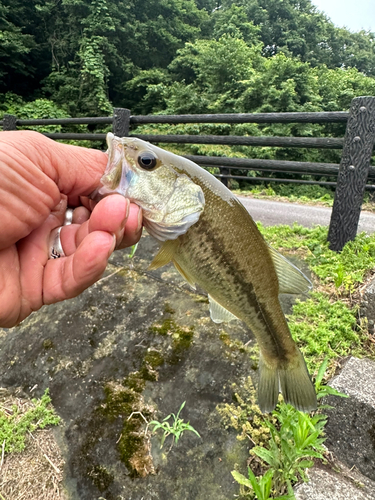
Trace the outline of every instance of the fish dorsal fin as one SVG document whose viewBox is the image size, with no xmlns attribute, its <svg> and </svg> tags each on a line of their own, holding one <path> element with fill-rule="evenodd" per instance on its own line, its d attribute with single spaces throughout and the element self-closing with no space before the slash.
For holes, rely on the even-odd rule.
<svg viewBox="0 0 375 500">
<path fill-rule="evenodd" d="M 293 264 L 286 258 L 270 246 L 269 249 L 277 274 L 279 283 L 279 293 L 283 293 L 296 294 L 305 293 L 312 290 L 313 286 L 310 280 Z"/>
<path fill-rule="evenodd" d="M 178 240 L 169 240 L 164 242 L 157 253 L 149 266 L 148 270 L 154 270 L 159 268 L 167 264 L 172 261 L 175 251 L 179 244 Z"/>
<path fill-rule="evenodd" d="M 217 323 L 228 322 L 232 320 L 237 319 L 237 317 L 235 316 L 217 302 L 209 295 L 208 295 L 210 307 L 209 309 L 210 311 L 210 315 L 213 322 Z"/>
<path fill-rule="evenodd" d="M 181 275 L 189 284 L 194 290 L 196 289 L 195 282 L 195 280 L 178 264 L 174 259 L 173 262 L 177 270 Z"/>
</svg>

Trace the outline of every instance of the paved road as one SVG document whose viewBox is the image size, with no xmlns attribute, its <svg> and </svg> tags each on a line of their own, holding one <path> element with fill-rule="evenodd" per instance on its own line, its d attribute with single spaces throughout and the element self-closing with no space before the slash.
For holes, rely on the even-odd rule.
<svg viewBox="0 0 375 500">
<path fill-rule="evenodd" d="M 273 201 L 256 199 L 248 197 L 239 196 L 240 201 L 247 209 L 252 216 L 254 220 L 262 222 L 265 226 L 281 224 L 292 225 L 295 221 L 306 227 L 311 227 L 316 224 L 323 225 L 329 225 L 331 214 L 331 208 L 320 207 Z M 359 223 L 358 232 L 364 231 L 368 233 L 375 233 L 375 214 L 367 212 L 362 212 Z"/>
</svg>

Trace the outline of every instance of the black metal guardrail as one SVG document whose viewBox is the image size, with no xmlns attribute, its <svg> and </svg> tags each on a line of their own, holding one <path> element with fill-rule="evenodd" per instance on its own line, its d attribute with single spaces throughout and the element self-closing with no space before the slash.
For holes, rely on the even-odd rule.
<svg viewBox="0 0 375 500">
<path fill-rule="evenodd" d="M 0 124 L 4 130 L 15 130 L 19 127 L 45 125 L 96 124 L 112 124 L 113 134 L 120 136 L 133 136 L 130 132 L 131 125 L 151 124 L 223 123 L 228 124 L 251 123 L 347 123 L 345 138 L 281 137 L 272 137 L 217 135 L 133 135 L 144 140 L 155 143 L 238 145 L 269 147 L 284 147 L 334 149 L 343 149 L 341 164 L 235 158 L 200 156 L 185 156 L 189 159 L 203 166 L 219 168 L 220 173 L 215 175 L 227 185 L 228 179 L 256 180 L 337 186 L 328 237 L 331 249 L 339 251 L 347 241 L 355 238 L 365 189 L 375 190 L 375 185 L 370 183 L 375 180 L 375 167 L 370 166 L 375 140 L 375 96 L 354 98 L 349 112 L 259 113 L 180 115 L 142 115 L 132 116 L 130 110 L 122 108 L 115 108 L 113 117 L 94 117 L 24 120 L 12 115 L 5 115 Z M 302 175 L 337 177 L 337 181 L 308 180 L 253 177 L 230 174 L 233 169 L 251 170 L 290 173 Z M 45 133 L 52 139 L 105 141 L 105 134 L 96 133 Z"/>
</svg>

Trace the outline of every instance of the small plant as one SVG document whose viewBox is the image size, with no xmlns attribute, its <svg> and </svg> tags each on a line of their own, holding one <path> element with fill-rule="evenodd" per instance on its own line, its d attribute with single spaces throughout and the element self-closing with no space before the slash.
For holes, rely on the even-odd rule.
<svg viewBox="0 0 375 500">
<path fill-rule="evenodd" d="M 327 368 L 329 359 L 326 357 L 323 362 L 318 371 L 315 381 L 315 385 L 317 396 L 318 401 L 324 397 L 331 395 L 347 398 L 350 396 L 338 391 L 334 388 L 330 386 L 322 384 L 323 379 L 325 372 Z M 320 409 L 327 408 L 331 407 L 328 405 L 320 405 L 319 407 Z"/>
<path fill-rule="evenodd" d="M 27 435 L 38 429 L 43 429 L 49 425 L 58 425 L 61 419 L 56 415 L 55 411 L 51 406 L 51 399 L 47 388 L 45 392 L 39 400 L 35 399 L 32 400 L 32 406 L 26 412 L 22 412 L 18 406 L 13 404 L 11 409 L 0 404 L 0 458 L 3 448 L 3 454 L 22 451 L 25 447 Z"/>
<path fill-rule="evenodd" d="M 138 245 L 138 243 L 134 244 L 136 245 L 132 245 L 131 250 L 129 254 L 129 258 L 132 259 L 134 256 L 136 252 Z"/>
<path fill-rule="evenodd" d="M 169 435 L 173 435 L 173 438 L 171 448 L 175 442 L 176 446 L 180 438 L 185 431 L 190 431 L 195 433 L 199 437 L 200 437 L 199 433 L 188 423 L 184 423 L 183 419 L 179 418 L 180 413 L 185 405 L 186 401 L 182 403 L 182 404 L 177 414 L 172 413 L 165 418 L 161 422 L 154 420 L 149 423 L 149 426 L 153 426 L 152 432 L 156 433 L 157 430 L 162 429 L 163 435 L 161 441 L 161 448 L 163 447 L 165 440 Z M 173 418 L 172 426 L 168 421 L 171 418 Z"/>
<path fill-rule="evenodd" d="M 245 492 L 258 500 L 279 499 L 294 499 L 293 485 L 299 481 L 308 481 L 305 470 L 313 466 L 313 459 L 319 459 L 324 460 L 324 429 L 327 419 L 326 415 L 319 413 L 308 415 L 297 410 L 291 406 L 282 401 L 272 413 L 275 422 L 265 419 L 265 425 L 270 429 L 270 437 L 265 446 L 255 446 L 249 451 L 252 455 L 259 458 L 263 467 L 269 470 L 262 476 L 256 478 L 252 471 L 248 469 L 248 479 L 237 471 L 232 472 L 233 476 Z M 322 384 L 328 361 L 328 356 L 319 368 L 315 384 L 318 400 L 328 395 L 348 397 L 331 387 Z M 328 408 L 328 406 L 320 406 L 319 409 Z"/>
<path fill-rule="evenodd" d="M 270 469 L 262 476 L 256 477 L 252 471 L 250 467 L 248 467 L 248 479 L 237 471 L 232 471 L 232 474 L 235 480 L 241 485 L 252 489 L 258 500 L 268 500 L 272 499 L 277 500 L 286 500 L 290 498 L 289 495 L 285 496 L 286 495 L 275 497 L 271 495 L 272 483 L 274 471 Z"/>
</svg>

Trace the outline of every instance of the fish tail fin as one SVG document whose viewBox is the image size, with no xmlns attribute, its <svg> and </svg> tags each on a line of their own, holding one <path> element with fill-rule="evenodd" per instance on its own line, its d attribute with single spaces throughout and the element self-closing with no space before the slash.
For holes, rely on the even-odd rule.
<svg viewBox="0 0 375 500">
<path fill-rule="evenodd" d="M 279 378 L 277 365 L 275 366 L 271 366 L 265 362 L 264 358 L 260 354 L 259 372 L 258 399 L 258 403 L 262 413 L 268 413 L 272 412 L 276 405 L 278 400 L 280 383 L 279 385 Z"/>
<path fill-rule="evenodd" d="M 317 409 L 317 401 L 315 388 L 311 380 L 305 361 L 301 352 L 296 347 L 296 354 L 288 364 L 279 369 L 279 375 L 281 390 L 285 402 L 291 404 L 299 411 L 309 412 Z"/>
<path fill-rule="evenodd" d="M 286 364 L 273 367 L 269 366 L 261 357 L 260 366 L 259 397 L 259 405 L 262 412 L 272 412 L 277 402 L 280 388 L 285 402 L 292 405 L 298 410 L 308 412 L 315 410 L 317 406 L 316 392 L 307 369 L 305 361 L 300 351 L 296 348 L 296 355 Z"/>
</svg>

